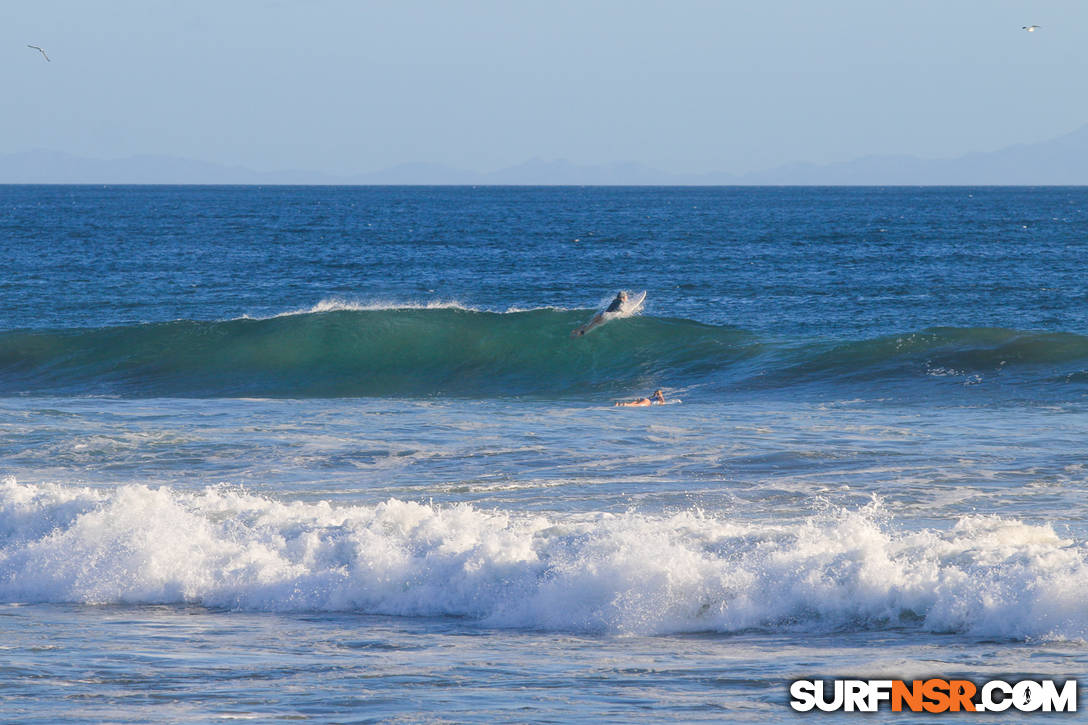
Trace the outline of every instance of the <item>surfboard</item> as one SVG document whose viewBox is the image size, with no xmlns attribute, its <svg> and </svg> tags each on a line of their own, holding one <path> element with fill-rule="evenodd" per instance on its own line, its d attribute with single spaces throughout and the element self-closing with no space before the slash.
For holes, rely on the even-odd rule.
<svg viewBox="0 0 1088 725">
<path fill-rule="evenodd" d="M 639 292 L 630 294 L 627 301 L 622 305 L 618 315 L 625 315 L 634 313 L 641 308 L 646 296 L 646 291 Z"/>
<path fill-rule="evenodd" d="M 636 312 L 641 308 L 646 296 L 646 291 L 629 294 L 627 299 L 618 310 L 613 312 L 599 311 L 584 325 L 571 332 L 571 337 L 583 336 L 596 327 L 614 319 L 628 316 Z"/>
</svg>

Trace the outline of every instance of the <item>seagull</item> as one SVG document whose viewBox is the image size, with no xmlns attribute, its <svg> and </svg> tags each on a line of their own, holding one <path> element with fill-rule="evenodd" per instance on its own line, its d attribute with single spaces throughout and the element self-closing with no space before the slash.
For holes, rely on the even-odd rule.
<svg viewBox="0 0 1088 725">
<path fill-rule="evenodd" d="M 37 50 L 44 56 L 46 60 L 51 62 L 45 50 L 39 46 L 28 44 L 27 47 L 32 48 Z"/>
<path fill-rule="evenodd" d="M 1028 32 L 1034 32 L 1037 28 L 1041 27 L 1037 25 L 1031 25 L 1029 26 L 1022 26 L 1022 30 L 1024 30 Z"/>
</svg>

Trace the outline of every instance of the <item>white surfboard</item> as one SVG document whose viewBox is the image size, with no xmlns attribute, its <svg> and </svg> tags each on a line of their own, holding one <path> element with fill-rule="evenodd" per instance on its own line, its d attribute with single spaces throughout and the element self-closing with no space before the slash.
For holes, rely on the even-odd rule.
<svg viewBox="0 0 1088 725">
<path fill-rule="evenodd" d="M 571 332 L 571 337 L 583 336 L 596 327 L 614 319 L 628 316 L 635 313 L 641 308 L 646 296 L 646 291 L 631 293 L 618 310 L 613 312 L 603 311 L 597 312 L 589 322 Z"/>
</svg>

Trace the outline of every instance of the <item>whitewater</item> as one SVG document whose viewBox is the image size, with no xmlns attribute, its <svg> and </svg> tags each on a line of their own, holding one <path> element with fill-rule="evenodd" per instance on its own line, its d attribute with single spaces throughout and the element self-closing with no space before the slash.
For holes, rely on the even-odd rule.
<svg viewBox="0 0 1088 725">
<path fill-rule="evenodd" d="M 1080 678 L 1088 665 L 1088 518 L 1083 444 L 1088 425 L 1088 285 L 1082 272 L 1088 205 L 1084 189 L 544 189 L 26 186 L 0 188 L 0 718 L 6 722 L 417 721 L 765 722 L 790 720 L 788 684 L 797 678 Z M 570 338 L 619 289 L 648 290 L 643 311 Z M 677 404 L 640 409 L 613 406 L 660 388 Z"/>
<path fill-rule="evenodd" d="M 3 483 L 4 583 L 0 591 L 5 600 L 97 604 L 195 604 L 223 609 L 360 611 L 387 615 L 472 617 L 485 626 L 634 634 L 664 634 L 707 631 L 727 633 L 760 627 L 792 631 L 897 626 L 1013 638 L 1082 639 L 1088 632 L 1088 616 L 1080 605 L 1088 594 L 1088 548 L 1057 536 L 1050 526 L 1032 526 L 991 516 L 961 518 L 949 532 L 896 532 L 877 503 L 852 511 L 827 511 L 800 524 L 772 526 L 708 516 L 699 510 L 654 517 L 632 512 L 556 517 L 511 514 L 460 504 L 443 507 L 393 499 L 371 506 L 286 503 L 213 487 L 194 494 L 130 484 L 105 495 L 91 489 L 20 486 L 10 479 Z"/>
</svg>

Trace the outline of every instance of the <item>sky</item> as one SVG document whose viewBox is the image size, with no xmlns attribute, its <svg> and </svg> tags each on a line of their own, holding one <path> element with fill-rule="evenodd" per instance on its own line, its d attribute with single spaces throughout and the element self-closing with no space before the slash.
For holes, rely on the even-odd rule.
<svg viewBox="0 0 1088 725">
<path fill-rule="evenodd" d="M 268 171 L 294 169 L 340 174 L 369 172 L 404 163 L 433 163 L 486 172 L 537 158 L 587 164 L 639 162 L 673 173 L 755 171 L 793 162 L 831 163 L 879 153 L 945 157 L 1050 139 L 1088 124 L 1088 3 L 1083 0 L 723 0 L 613 1 L 609 0 L 397 1 L 118 0 L 99 2 L 39 0 L 5 3 L 0 34 L 0 78 L 5 108 L 0 117 L 0 154 L 45 149 L 101 158 L 157 153 Z M 44 46 L 52 63 L 25 45 Z"/>
</svg>

